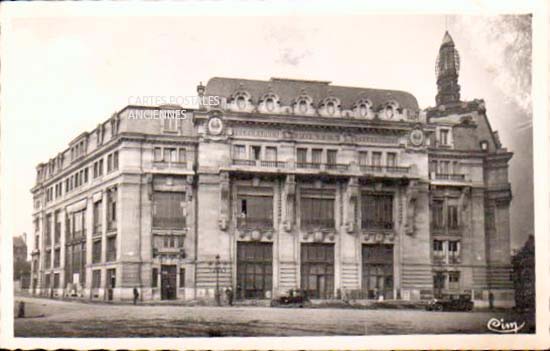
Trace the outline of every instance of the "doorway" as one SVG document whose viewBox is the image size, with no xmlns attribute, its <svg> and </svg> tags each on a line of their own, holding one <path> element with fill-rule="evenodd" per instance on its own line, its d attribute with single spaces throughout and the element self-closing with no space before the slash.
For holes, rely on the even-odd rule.
<svg viewBox="0 0 550 351">
<path fill-rule="evenodd" d="M 362 290 L 367 292 L 367 298 L 372 299 L 377 299 L 381 297 L 385 299 L 393 299 L 393 245 L 389 244 L 364 244 L 362 250 L 363 269 Z"/>
<path fill-rule="evenodd" d="M 107 281 L 106 279 L 107 287 L 107 300 L 112 302 L 113 298 L 113 290 L 116 286 L 116 269 L 112 268 L 114 269 L 107 269 L 106 273 L 107 275 Z"/>
<path fill-rule="evenodd" d="M 176 265 L 161 265 L 161 300 L 172 300 L 177 298 L 176 290 L 176 286 L 177 272 Z"/>
<path fill-rule="evenodd" d="M 306 291 L 307 295 L 311 298 L 318 299 L 325 299 L 332 298 L 334 294 L 334 244 L 309 243 L 301 245 L 301 288 Z"/>
</svg>

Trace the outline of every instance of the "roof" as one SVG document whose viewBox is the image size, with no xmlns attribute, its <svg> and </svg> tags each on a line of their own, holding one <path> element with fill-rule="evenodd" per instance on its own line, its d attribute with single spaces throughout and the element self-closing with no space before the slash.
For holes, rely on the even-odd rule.
<svg viewBox="0 0 550 351">
<path fill-rule="evenodd" d="M 453 40 L 448 31 L 446 31 L 444 35 L 444 37 L 442 41 L 442 45 L 447 44 L 454 44 Z"/>
<path fill-rule="evenodd" d="M 208 82 L 206 86 L 206 95 L 226 97 L 229 97 L 237 91 L 243 90 L 249 93 L 253 103 L 257 103 L 261 97 L 269 92 L 276 94 L 280 99 L 280 104 L 288 106 L 299 96 L 305 94 L 309 95 L 313 100 L 314 107 L 316 106 L 325 98 L 331 96 L 340 99 L 342 109 L 351 109 L 354 103 L 362 98 L 366 98 L 370 100 L 375 108 L 393 100 L 397 102 L 401 108 L 406 108 L 410 110 L 419 110 L 418 103 L 415 97 L 410 93 L 401 91 L 338 86 L 334 86 L 328 81 L 318 81 L 280 78 L 272 78 L 268 81 L 231 78 L 213 77 Z"/>
</svg>

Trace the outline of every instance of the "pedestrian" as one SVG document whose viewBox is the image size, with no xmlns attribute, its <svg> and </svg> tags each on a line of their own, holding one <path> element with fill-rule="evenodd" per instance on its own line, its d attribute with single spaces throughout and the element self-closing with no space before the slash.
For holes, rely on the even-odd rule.
<svg viewBox="0 0 550 351">
<path fill-rule="evenodd" d="M 229 306 L 232 306 L 233 304 L 233 292 L 231 288 L 232 287 L 227 287 L 225 291 L 227 299 Z"/>
<path fill-rule="evenodd" d="M 493 310 L 494 306 L 494 296 L 492 292 L 489 292 L 489 297 L 488 295 L 489 301 L 489 309 L 492 310 Z"/>
<path fill-rule="evenodd" d="M 137 303 L 137 301 L 139 297 L 139 293 L 137 287 L 134 287 L 133 292 L 133 304 L 136 305 Z"/>
</svg>

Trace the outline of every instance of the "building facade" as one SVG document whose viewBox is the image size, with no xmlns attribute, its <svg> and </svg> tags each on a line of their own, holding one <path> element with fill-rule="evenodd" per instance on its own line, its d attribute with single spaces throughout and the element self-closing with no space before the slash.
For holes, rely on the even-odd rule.
<svg viewBox="0 0 550 351">
<path fill-rule="evenodd" d="M 76 137 L 66 150 L 37 168 L 37 182 L 32 191 L 34 197 L 35 245 L 32 252 L 32 290 L 37 294 L 111 300 L 131 299 L 134 286 L 140 289 L 142 299 L 213 299 L 217 290 L 232 287 L 237 299 L 269 299 L 293 289 L 305 289 L 311 298 L 386 299 L 417 300 L 448 292 L 468 292 L 482 305 L 492 291 L 497 304 L 510 305 L 514 301 L 510 272 L 510 240 L 509 207 L 512 196 L 507 167 L 512 154 L 503 148 L 490 126 L 482 100 L 461 101 L 458 83 L 459 57 L 451 38 L 446 32 L 436 65 L 438 93 L 435 107 L 421 110 L 415 97 L 407 92 L 335 86 L 329 82 L 272 78 L 268 81 L 216 78 L 196 88 L 200 98 L 219 97 L 220 105 L 202 104 L 183 118 L 153 118 L 168 110 L 179 111 L 177 106 L 146 107 L 128 106 L 92 131 Z"/>
</svg>

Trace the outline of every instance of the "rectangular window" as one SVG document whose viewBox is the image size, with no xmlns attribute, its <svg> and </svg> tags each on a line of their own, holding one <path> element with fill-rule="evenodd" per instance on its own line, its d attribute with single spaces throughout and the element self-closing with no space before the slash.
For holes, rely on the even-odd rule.
<svg viewBox="0 0 550 351">
<path fill-rule="evenodd" d="M 266 147 L 266 160 L 269 161 L 277 161 L 277 148 L 275 147 Z"/>
<path fill-rule="evenodd" d="M 261 159 L 261 147 L 259 146 L 251 146 L 251 159 L 257 161 Z"/>
<path fill-rule="evenodd" d="M 46 253 L 45 259 L 45 263 L 46 269 L 50 269 L 51 267 L 51 254 L 52 254 L 51 250 L 47 250 Z"/>
<path fill-rule="evenodd" d="M 119 164 L 119 153 L 120 152 L 116 151 L 113 154 L 113 168 L 114 170 L 118 170 Z"/>
<path fill-rule="evenodd" d="M 372 165 L 378 167 L 380 167 L 382 164 L 382 160 L 381 162 L 382 157 L 382 153 L 380 152 L 373 152 L 372 155 Z"/>
<path fill-rule="evenodd" d="M 107 230 L 115 230 L 117 227 L 117 188 L 113 187 L 107 191 Z"/>
<path fill-rule="evenodd" d="M 82 210 L 73 212 L 72 216 L 72 220 L 73 230 L 72 229 L 73 238 L 78 238 L 85 237 L 86 235 L 86 223 L 85 209 Z"/>
<path fill-rule="evenodd" d="M 52 215 L 50 214 L 49 213 L 46 217 L 46 221 L 44 229 L 45 235 L 45 242 L 46 246 L 50 246 L 52 242 L 51 234 L 52 220 Z"/>
<path fill-rule="evenodd" d="M 58 248 L 54 250 L 54 268 L 56 268 L 60 267 L 60 249 Z"/>
<path fill-rule="evenodd" d="M 154 192 L 153 197 L 153 227 L 158 228 L 184 228 L 186 224 L 186 217 L 185 208 L 186 204 L 185 199 L 185 193 L 181 192 Z"/>
<path fill-rule="evenodd" d="M 366 151 L 363 151 L 359 152 L 359 164 L 360 166 L 364 166 L 368 165 L 368 152 Z"/>
<path fill-rule="evenodd" d="M 116 241 L 117 237 L 115 236 L 111 236 L 107 238 L 107 251 L 106 260 L 107 262 L 111 262 L 116 260 L 117 250 Z"/>
<path fill-rule="evenodd" d="M 317 164 L 321 164 L 322 162 L 322 158 L 323 150 L 321 149 L 312 149 L 312 163 Z"/>
<path fill-rule="evenodd" d="M 60 274 L 58 273 L 54 273 L 53 286 L 54 289 L 58 289 L 60 286 Z"/>
<path fill-rule="evenodd" d="M 459 241 L 449 241 L 448 243 L 448 247 L 449 253 L 458 253 L 459 249 Z"/>
<path fill-rule="evenodd" d="M 102 215 L 103 217 L 102 210 L 102 200 L 101 200 L 94 202 L 93 209 L 93 235 L 97 235 L 102 233 Z"/>
<path fill-rule="evenodd" d="M 436 160 L 432 160 L 430 163 L 430 173 L 438 173 L 438 162 Z"/>
<path fill-rule="evenodd" d="M 154 161 L 159 162 L 161 162 L 163 160 L 162 155 L 163 155 L 161 147 L 155 147 L 154 150 Z"/>
<path fill-rule="evenodd" d="M 443 201 L 441 200 L 434 200 L 432 206 L 432 225 L 434 229 L 440 229 L 444 228 L 443 206 Z"/>
<path fill-rule="evenodd" d="M 179 273 L 179 286 L 180 288 L 184 288 L 185 286 L 185 268 L 180 268 Z"/>
<path fill-rule="evenodd" d="M 450 161 L 441 161 L 440 164 L 440 173 L 443 174 L 449 174 L 450 172 Z"/>
<path fill-rule="evenodd" d="M 327 164 L 330 165 L 336 165 L 337 163 L 337 150 L 327 150 Z"/>
<path fill-rule="evenodd" d="M 433 251 L 436 252 L 443 252 L 443 241 L 439 240 L 434 240 L 433 243 Z"/>
<path fill-rule="evenodd" d="M 182 148 L 180 148 L 179 151 L 179 157 L 178 162 L 181 163 L 186 163 L 187 161 L 186 149 Z"/>
<path fill-rule="evenodd" d="M 173 118 L 165 118 L 164 120 L 163 118 L 164 124 L 164 131 L 173 132 L 177 132 L 178 128 L 177 127 L 177 119 Z"/>
<path fill-rule="evenodd" d="M 459 228 L 458 217 L 458 210 L 456 205 L 450 205 L 447 207 L 448 221 L 448 225 L 449 229 L 455 229 Z"/>
<path fill-rule="evenodd" d="M 54 243 L 56 244 L 60 244 L 61 230 L 61 217 L 60 212 L 58 209 L 54 214 L 54 220 L 55 224 L 54 229 Z"/>
<path fill-rule="evenodd" d="M 246 149 L 244 145 L 234 145 L 233 149 L 234 155 L 234 159 L 237 159 L 242 160 L 246 159 Z"/>
<path fill-rule="evenodd" d="M 454 290 L 459 289 L 460 273 L 461 272 L 449 272 L 448 277 L 449 285 L 449 289 L 453 289 Z"/>
<path fill-rule="evenodd" d="M 112 154 L 109 154 L 107 157 L 107 171 L 108 173 L 112 171 L 113 167 Z"/>
<path fill-rule="evenodd" d="M 240 214 L 238 220 L 238 227 L 254 226 L 258 225 L 272 227 L 273 225 L 273 198 L 268 196 L 239 196 L 240 208 Z"/>
<path fill-rule="evenodd" d="M 393 229 L 393 194 L 366 194 L 362 196 L 361 201 L 362 228 L 373 229 Z"/>
<path fill-rule="evenodd" d="M 93 242 L 92 253 L 92 262 L 93 264 L 100 263 L 101 261 L 102 246 L 102 242 L 101 240 L 97 240 Z"/>
<path fill-rule="evenodd" d="M 306 163 L 307 161 L 307 149 L 303 148 L 298 148 L 297 151 L 297 162 L 300 163 Z"/>
<path fill-rule="evenodd" d="M 92 271 L 92 288 L 97 289 L 101 287 L 101 270 L 97 269 Z"/>
<path fill-rule="evenodd" d="M 88 182 L 88 168 L 86 167 L 83 171 L 83 182 L 86 183 Z"/>
<path fill-rule="evenodd" d="M 449 135 L 449 131 L 444 129 L 440 130 L 440 144 L 443 145 L 448 145 L 449 143 L 448 137 Z"/>
<path fill-rule="evenodd" d="M 335 224 L 334 213 L 334 198 L 329 198 L 325 197 L 321 198 L 313 197 L 302 197 L 300 200 L 301 227 L 317 227 L 334 228 Z"/>
<path fill-rule="evenodd" d="M 103 159 L 101 159 L 100 161 L 99 159 L 98 168 L 98 175 L 101 176 L 103 175 Z"/>
<path fill-rule="evenodd" d="M 396 167 L 397 165 L 397 157 L 396 153 L 387 153 L 387 166 L 390 167 Z"/>
<path fill-rule="evenodd" d="M 152 271 L 152 286 L 153 288 L 157 288 L 158 286 L 158 268 L 153 268 Z"/>
</svg>

